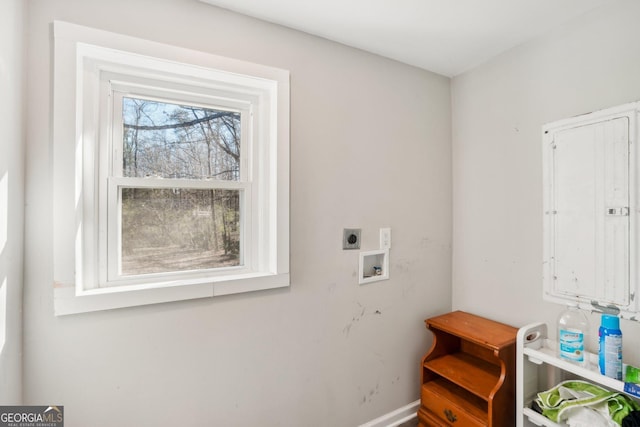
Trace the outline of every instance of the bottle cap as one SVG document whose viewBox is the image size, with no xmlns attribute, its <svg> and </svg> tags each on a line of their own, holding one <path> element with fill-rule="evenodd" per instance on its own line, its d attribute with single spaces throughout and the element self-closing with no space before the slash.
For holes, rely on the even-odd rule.
<svg viewBox="0 0 640 427">
<path fill-rule="evenodd" d="M 619 329 L 619 318 L 616 316 L 604 314 L 602 314 L 601 322 L 601 326 L 607 329 Z"/>
</svg>

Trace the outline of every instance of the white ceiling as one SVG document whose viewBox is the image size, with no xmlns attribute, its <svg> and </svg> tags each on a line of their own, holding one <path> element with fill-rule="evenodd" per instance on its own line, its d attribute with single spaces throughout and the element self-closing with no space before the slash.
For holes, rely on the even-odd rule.
<svg viewBox="0 0 640 427">
<path fill-rule="evenodd" d="M 551 30 L 572 19 L 613 0 L 200 0 L 207 3 L 257 18 L 299 30 L 371 52 L 448 76 L 454 76 L 470 69 L 498 54 Z"/>
</svg>

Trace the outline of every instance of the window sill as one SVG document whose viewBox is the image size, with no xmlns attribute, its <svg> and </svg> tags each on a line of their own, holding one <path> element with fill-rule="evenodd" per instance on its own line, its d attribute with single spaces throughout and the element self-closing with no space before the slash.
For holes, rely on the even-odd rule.
<svg viewBox="0 0 640 427">
<path fill-rule="evenodd" d="M 137 306 L 219 296 L 285 287 L 289 287 L 289 274 L 275 274 L 271 275 L 246 275 L 230 280 L 197 284 L 170 286 L 141 289 L 120 289 L 116 288 L 87 291 L 77 295 L 75 285 L 56 282 L 54 286 L 54 311 L 56 316 L 75 314 Z"/>
</svg>

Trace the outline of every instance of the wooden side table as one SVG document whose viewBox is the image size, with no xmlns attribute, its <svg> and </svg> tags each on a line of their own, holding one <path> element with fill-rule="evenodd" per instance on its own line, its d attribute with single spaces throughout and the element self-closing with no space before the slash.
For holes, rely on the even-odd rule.
<svg viewBox="0 0 640 427">
<path fill-rule="evenodd" d="M 432 347 L 422 360 L 421 369 L 421 403 L 418 413 L 419 426 L 425 427 L 438 426 L 468 426 L 511 427 L 515 426 L 515 386 L 516 328 L 462 311 L 456 311 L 425 320 L 426 326 L 434 335 Z"/>
</svg>

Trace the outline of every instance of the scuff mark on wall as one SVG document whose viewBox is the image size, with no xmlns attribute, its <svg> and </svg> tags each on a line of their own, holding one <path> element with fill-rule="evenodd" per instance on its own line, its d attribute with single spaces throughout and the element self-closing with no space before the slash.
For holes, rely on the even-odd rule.
<svg viewBox="0 0 640 427">
<path fill-rule="evenodd" d="M 352 327 L 359 322 L 366 316 L 377 316 L 382 315 L 382 312 L 379 308 L 367 314 L 367 308 L 363 306 L 358 302 L 356 302 L 358 308 L 358 312 L 352 317 L 351 321 L 348 322 L 343 329 L 343 333 L 348 337 Z"/>
<path fill-rule="evenodd" d="M 365 405 L 363 404 L 371 403 L 374 399 L 376 395 L 380 394 L 380 390 L 379 383 L 378 381 L 375 386 L 370 389 L 369 390 L 369 391 L 364 394 L 360 402 L 360 406 Z M 359 391 L 362 392 L 362 388 L 358 387 Z"/>
<path fill-rule="evenodd" d="M 348 336 L 353 325 L 359 322 L 364 316 L 366 311 L 366 307 L 364 307 L 358 302 L 356 302 L 359 308 L 359 313 L 353 316 L 351 321 L 343 328 L 343 331 L 347 337 L 349 337 Z"/>
<path fill-rule="evenodd" d="M 376 383 L 375 387 L 371 389 L 366 397 L 366 401 L 367 403 L 371 403 L 376 395 L 378 395 L 380 391 L 379 388 L 379 383 Z"/>
</svg>

